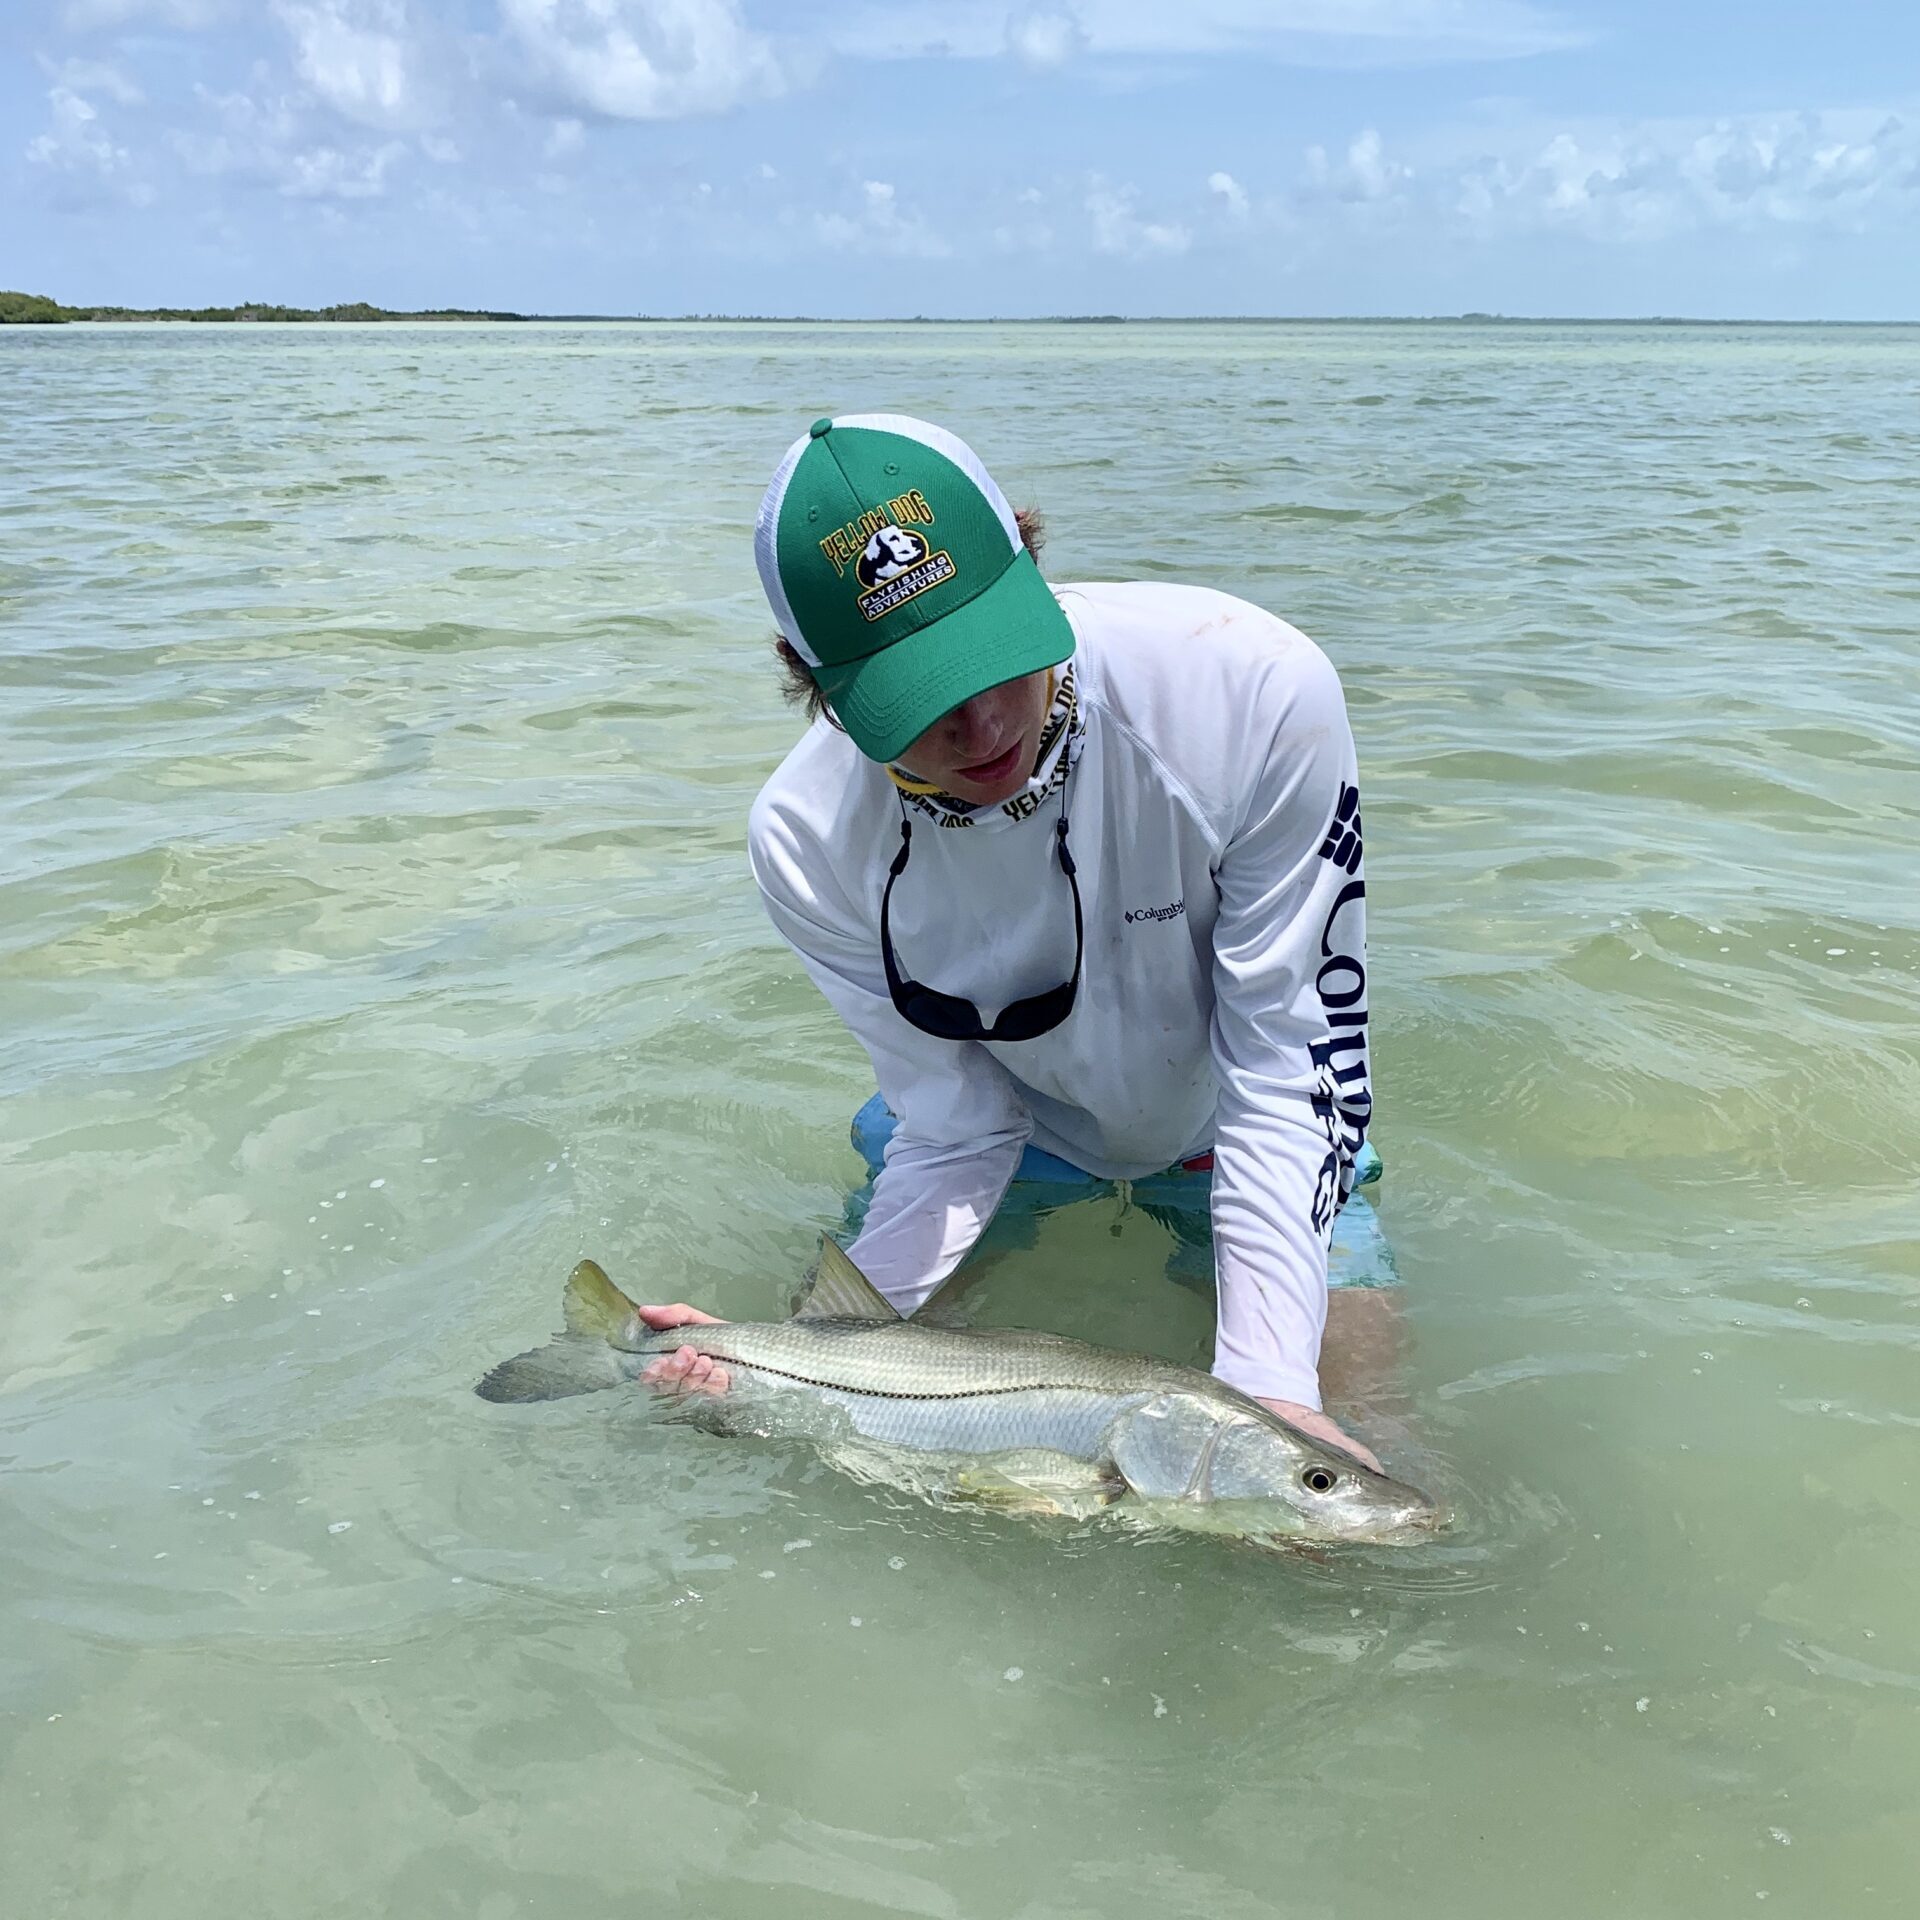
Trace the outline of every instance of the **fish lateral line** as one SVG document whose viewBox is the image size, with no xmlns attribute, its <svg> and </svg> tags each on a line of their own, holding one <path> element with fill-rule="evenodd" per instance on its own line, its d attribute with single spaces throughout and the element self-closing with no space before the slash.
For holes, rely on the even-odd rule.
<svg viewBox="0 0 1920 1920">
<path fill-rule="evenodd" d="M 894 1401 L 953 1401 L 1036 1392 L 1077 1393 L 1106 1397 L 1106 1390 L 1073 1383 L 1040 1380 L 1001 1386 L 983 1386 L 947 1391 L 906 1391 L 889 1388 L 868 1388 L 792 1372 L 722 1351 L 701 1349 L 695 1342 L 682 1340 L 679 1345 L 693 1345 L 712 1359 L 758 1374 L 822 1390 L 861 1398 Z M 659 1351 L 670 1352 L 677 1349 L 668 1346 Z"/>
</svg>

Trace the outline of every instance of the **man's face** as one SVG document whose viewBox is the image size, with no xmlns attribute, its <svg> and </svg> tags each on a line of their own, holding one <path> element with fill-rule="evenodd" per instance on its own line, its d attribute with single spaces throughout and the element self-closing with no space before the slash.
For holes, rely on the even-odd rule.
<svg viewBox="0 0 1920 1920">
<path fill-rule="evenodd" d="M 1009 799 L 1026 785 L 1038 754 L 1040 735 L 1049 703 L 1050 672 L 1043 670 L 990 688 L 948 712 L 911 743 L 899 759 L 906 772 L 972 804 L 995 804 Z"/>
</svg>

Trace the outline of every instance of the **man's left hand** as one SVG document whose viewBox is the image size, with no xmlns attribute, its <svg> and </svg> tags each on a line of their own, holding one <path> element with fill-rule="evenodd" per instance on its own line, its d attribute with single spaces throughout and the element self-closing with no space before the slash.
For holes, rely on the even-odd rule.
<svg viewBox="0 0 1920 1920">
<path fill-rule="evenodd" d="M 1367 1447 L 1353 1438 L 1323 1412 L 1295 1403 L 1262 1397 L 1260 1403 L 1291 1425 L 1330 1446 L 1348 1454 L 1376 1473 L 1383 1472 L 1380 1461 Z"/>
</svg>

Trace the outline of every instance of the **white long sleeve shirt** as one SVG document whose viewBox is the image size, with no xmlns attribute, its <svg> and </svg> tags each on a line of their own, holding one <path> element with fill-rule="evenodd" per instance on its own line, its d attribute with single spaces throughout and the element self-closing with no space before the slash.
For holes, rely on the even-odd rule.
<svg viewBox="0 0 1920 1920">
<path fill-rule="evenodd" d="M 871 1058 L 880 1091 L 898 1121 L 852 1258 L 903 1312 L 921 1306 L 962 1260 L 999 1205 L 1028 1141 L 1103 1179 L 1140 1178 L 1212 1150 L 1211 1202 L 1219 1307 L 1214 1373 L 1245 1392 L 1317 1406 L 1329 1234 L 1370 1115 L 1361 829 L 1354 747 L 1335 670 L 1309 638 L 1265 611 L 1216 591 L 1157 583 L 1057 587 L 1075 633 L 1076 724 L 1059 750 L 1072 754 L 1066 801 L 1085 914 L 1085 954 L 1077 1004 L 1061 1027 L 1024 1043 L 954 1042 L 920 1033 L 892 1007 L 878 933 L 882 891 L 900 842 L 902 796 L 887 772 L 823 719 L 812 726 L 762 790 L 749 821 L 751 864 L 771 918 Z M 929 986 L 973 999 L 989 1024 L 1004 1005 L 1067 979 L 1075 951 L 1071 898 L 1055 852 L 1059 789 L 1042 771 L 1029 791 L 1038 808 L 977 808 L 956 831 L 915 818 L 910 863 L 894 889 L 890 925 L 903 972 Z"/>
</svg>

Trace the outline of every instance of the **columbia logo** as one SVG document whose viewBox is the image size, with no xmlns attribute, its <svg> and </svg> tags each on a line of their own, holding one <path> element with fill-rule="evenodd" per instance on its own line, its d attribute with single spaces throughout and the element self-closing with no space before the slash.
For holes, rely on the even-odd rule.
<svg viewBox="0 0 1920 1920">
<path fill-rule="evenodd" d="M 1332 823 L 1318 854 L 1352 875 L 1357 872 L 1363 857 L 1362 821 L 1357 787 L 1343 783 Z"/>
<path fill-rule="evenodd" d="M 1184 914 L 1186 910 L 1186 902 L 1182 899 L 1165 906 L 1126 911 L 1123 918 L 1127 924 L 1150 921 L 1161 922 L 1168 921 Z"/>
</svg>

